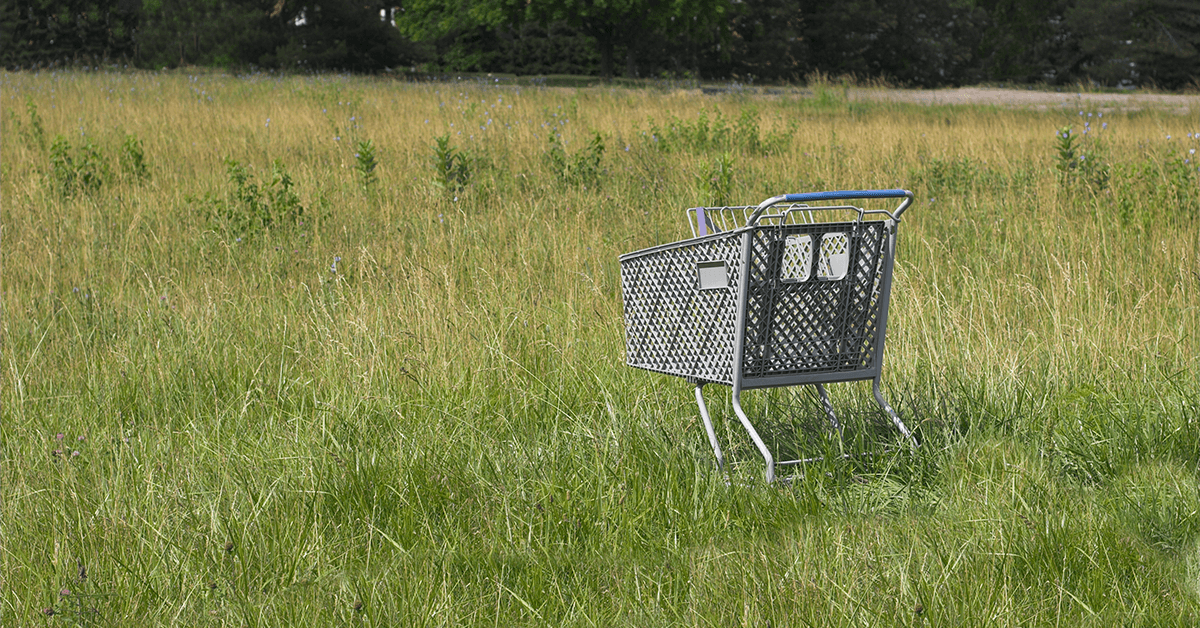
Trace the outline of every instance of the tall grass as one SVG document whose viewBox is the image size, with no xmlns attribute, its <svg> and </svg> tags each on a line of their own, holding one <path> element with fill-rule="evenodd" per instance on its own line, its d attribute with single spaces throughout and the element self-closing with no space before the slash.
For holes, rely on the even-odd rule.
<svg viewBox="0 0 1200 628">
<path fill-rule="evenodd" d="M 1080 113 L 850 103 L 836 95 L 751 97 L 616 89 L 496 88 L 464 83 L 415 85 L 363 78 L 156 74 L 0 73 L 3 386 L 0 392 L 0 623 L 248 625 L 875 625 L 1187 625 L 1197 623 L 1200 429 L 1200 189 L 1193 155 L 1200 118 L 1163 111 L 1106 112 L 1092 152 L 1110 172 L 1106 182 L 1065 181 L 1056 165 L 1056 130 L 1085 125 Z M 716 472 L 686 384 L 625 367 L 617 254 L 686 237 L 682 209 L 711 195 L 718 160 L 721 192 L 748 204 L 785 191 L 907 186 L 920 199 L 903 222 L 884 377 L 893 401 L 926 444 L 918 451 L 814 465 L 791 487 L 768 486 L 736 421 L 717 421 L 733 462 L 731 484 Z M 879 423 L 865 389 L 833 386 L 834 403 L 869 429 Z M 861 446 L 888 445 L 891 432 L 862 429 Z M 753 398 L 760 413 L 785 400 Z M 713 393 L 715 415 L 731 412 Z M 373 147 L 367 172 L 360 147 Z M 801 397 L 800 413 L 820 411 Z"/>
</svg>

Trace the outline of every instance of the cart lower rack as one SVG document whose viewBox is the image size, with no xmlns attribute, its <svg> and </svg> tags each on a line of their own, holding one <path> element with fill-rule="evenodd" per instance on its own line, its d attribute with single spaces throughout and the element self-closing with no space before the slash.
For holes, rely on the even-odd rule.
<svg viewBox="0 0 1200 628">
<path fill-rule="evenodd" d="M 895 189 L 791 194 L 773 197 L 756 206 L 688 209 L 693 238 L 620 256 L 628 365 L 685 378 L 695 386 L 696 401 L 719 466 L 724 460 L 701 390 L 707 383 L 731 386 L 734 412 L 765 460 L 767 482 L 774 482 L 776 465 L 797 464 L 799 460 L 776 462 L 741 406 L 742 390 L 814 384 L 833 428 L 840 428 L 824 384 L 873 379 L 874 399 L 906 438 L 917 441 L 881 393 L 880 378 L 899 218 L 913 202 L 912 192 Z M 896 210 L 866 210 L 852 205 L 808 206 L 810 202 L 852 200 L 856 199 L 902 199 Z M 852 220 L 828 222 L 816 221 L 828 211 L 850 212 Z"/>
</svg>

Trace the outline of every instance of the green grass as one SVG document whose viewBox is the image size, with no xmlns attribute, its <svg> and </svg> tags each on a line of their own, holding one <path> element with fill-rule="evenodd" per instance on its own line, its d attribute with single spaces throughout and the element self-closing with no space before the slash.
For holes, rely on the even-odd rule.
<svg viewBox="0 0 1200 628">
<path fill-rule="evenodd" d="M 143 74 L 0 73 L 2 380 L 0 402 L 0 625 L 178 625 L 1195 625 L 1200 615 L 1200 337 L 1200 185 L 1190 155 L 1200 117 L 1159 111 L 1107 112 L 1108 128 L 1084 148 L 1110 172 L 1103 186 L 1056 170 L 1056 129 L 1084 124 L 1074 113 L 850 103 L 826 89 L 818 97 L 719 95 L 612 88 L 484 88 L 474 84 L 410 84 L 361 78 Z M 901 186 L 919 195 L 902 226 L 884 375 L 888 395 L 925 444 L 916 453 L 899 447 L 861 385 L 832 386 L 835 405 L 851 420 L 852 445 L 889 454 L 813 465 L 791 486 L 766 486 L 757 458 L 717 387 L 708 396 L 732 465 L 730 483 L 717 473 L 686 382 L 625 367 L 618 254 L 686 237 L 683 209 L 704 199 L 718 157 L 732 169 L 720 191 L 749 204 L 779 192 Z M 555 171 L 552 149 L 591 168 L 595 131 L 602 137 L 601 175 L 569 177 Z M 434 147 L 440 135 L 463 167 L 439 180 Z M 748 405 L 759 416 L 785 399 L 754 393 Z M 354 147 L 374 145 L 370 185 Z M 669 151 L 657 148 L 650 129 L 669 133 Z M 789 422 L 767 417 L 770 434 L 787 433 Z M 803 397 L 798 421 L 819 411 Z"/>
</svg>

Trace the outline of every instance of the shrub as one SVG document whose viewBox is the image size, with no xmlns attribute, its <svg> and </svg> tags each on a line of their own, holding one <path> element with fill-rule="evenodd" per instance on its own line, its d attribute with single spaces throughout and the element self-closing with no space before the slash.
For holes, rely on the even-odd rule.
<svg viewBox="0 0 1200 628">
<path fill-rule="evenodd" d="M 449 133 L 435 138 L 433 166 L 435 171 L 434 184 L 438 187 L 449 192 L 456 191 L 466 186 L 471 177 L 473 161 L 472 156 L 467 152 L 450 145 Z"/>
<path fill-rule="evenodd" d="M 137 181 L 143 181 L 150 178 L 141 140 L 133 135 L 126 135 L 122 144 L 119 162 L 124 173 L 130 178 Z"/>
<path fill-rule="evenodd" d="M 248 168 L 231 158 L 225 160 L 228 179 L 233 188 L 226 198 L 217 200 L 207 197 L 204 202 L 209 208 L 210 217 L 220 223 L 231 235 L 240 239 L 257 235 L 268 230 L 288 231 L 301 224 L 305 210 L 298 196 L 293 190 L 293 182 L 280 159 L 272 162 L 270 182 L 262 188 Z"/>
<path fill-rule="evenodd" d="M 26 136 L 27 141 L 41 150 L 46 150 L 45 139 L 45 130 L 36 105 L 31 97 L 27 97 L 26 102 L 26 107 L 30 122 L 30 126 Z"/>
<path fill-rule="evenodd" d="M 377 177 L 375 171 L 378 165 L 375 150 L 375 146 L 372 140 L 365 140 L 357 142 L 355 154 L 356 162 L 355 168 L 359 175 L 360 181 L 364 190 L 369 190 L 377 181 Z"/>
<path fill-rule="evenodd" d="M 601 134 L 595 131 L 585 147 L 573 154 L 569 154 L 557 133 L 552 132 L 548 138 L 549 147 L 545 155 L 550 169 L 564 183 L 576 185 L 596 185 L 602 172 L 601 163 L 605 147 Z"/>
<path fill-rule="evenodd" d="M 728 206 L 733 193 L 733 174 L 734 158 L 730 153 L 726 152 L 721 154 L 711 162 L 708 170 L 703 180 L 704 195 L 707 203 L 711 206 Z"/>
<path fill-rule="evenodd" d="M 49 156 L 51 178 L 55 181 L 57 190 L 64 196 L 70 196 L 79 191 L 88 192 L 96 192 L 110 176 L 108 165 L 99 149 L 90 139 L 86 137 L 77 150 L 73 150 L 69 141 L 61 134 L 53 139 L 50 149 Z"/>
<path fill-rule="evenodd" d="M 753 107 L 747 107 L 740 112 L 738 119 L 731 124 L 718 109 L 710 121 L 708 112 L 702 110 L 696 119 L 690 122 L 673 117 L 665 127 L 659 127 L 654 120 L 649 120 L 649 130 L 640 134 L 649 145 L 662 152 L 706 152 L 719 151 L 730 152 L 739 151 L 746 154 L 765 155 L 781 150 L 794 128 L 784 132 L 761 133 L 758 110 Z"/>
<path fill-rule="evenodd" d="M 1055 167 L 1059 174 L 1060 183 L 1066 187 L 1082 184 L 1096 191 L 1106 189 L 1110 175 L 1109 167 L 1102 155 L 1102 147 L 1098 139 L 1086 142 L 1068 126 L 1060 129 L 1056 132 L 1056 160 Z"/>
</svg>

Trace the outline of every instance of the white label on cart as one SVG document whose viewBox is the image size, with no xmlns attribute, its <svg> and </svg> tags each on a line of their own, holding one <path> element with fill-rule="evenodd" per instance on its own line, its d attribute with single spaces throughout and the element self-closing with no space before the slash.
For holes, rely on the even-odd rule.
<svg viewBox="0 0 1200 628">
<path fill-rule="evenodd" d="M 728 288 L 729 284 L 728 277 L 727 266 L 725 261 L 710 261 L 706 262 L 697 262 L 697 286 L 699 290 L 716 289 Z"/>
<path fill-rule="evenodd" d="M 821 241 L 820 257 L 818 267 L 818 278 L 825 280 L 839 280 L 844 278 L 847 274 L 849 266 L 849 240 L 846 234 L 841 232 L 831 232 L 823 235 Z"/>
<path fill-rule="evenodd" d="M 786 237 L 780 277 L 782 281 L 791 283 L 804 282 L 808 280 L 811 272 L 812 252 L 812 237 L 808 235 L 793 234 Z"/>
</svg>

